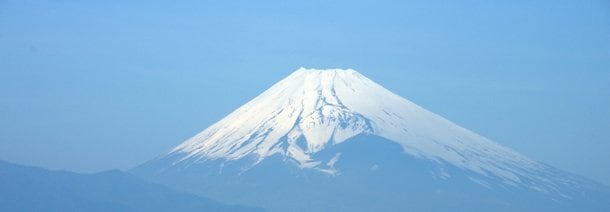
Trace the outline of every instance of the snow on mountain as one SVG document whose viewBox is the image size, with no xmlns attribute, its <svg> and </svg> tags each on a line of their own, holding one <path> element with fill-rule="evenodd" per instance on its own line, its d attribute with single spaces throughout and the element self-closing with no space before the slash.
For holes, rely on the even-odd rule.
<svg viewBox="0 0 610 212">
<path fill-rule="evenodd" d="M 501 178 L 507 184 L 518 184 L 523 177 L 536 178 L 535 172 L 539 171 L 543 166 L 512 150 L 491 141 L 426 110 L 386 89 L 352 69 L 334 69 L 322 70 L 301 68 L 296 71 L 226 117 L 173 149 L 169 154 L 184 154 L 181 160 L 200 161 L 219 159 L 228 160 L 236 160 L 249 156 L 255 156 L 259 162 L 270 156 L 277 154 L 290 158 L 297 162 L 301 168 L 309 168 L 332 174 L 336 173 L 332 165 L 340 159 L 340 154 L 328 161 L 318 160 L 311 155 L 330 146 L 337 145 L 356 135 L 375 135 L 398 143 L 402 146 L 405 153 L 415 157 L 440 162 L 445 162 L 486 176 L 490 175 Z"/>
<path fill-rule="evenodd" d="M 396 95 L 355 71 L 337 69 L 321 70 L 300 68 L 296 71 L 224 118 L 181 144 L 166 154 L 135 167 L 131 172 L 148 180 L 234 204 L 261 206 L 270 211 L 610 211 L 610 188 L 600 184 L 535 161 L 459 126 Z"/>
</svg>

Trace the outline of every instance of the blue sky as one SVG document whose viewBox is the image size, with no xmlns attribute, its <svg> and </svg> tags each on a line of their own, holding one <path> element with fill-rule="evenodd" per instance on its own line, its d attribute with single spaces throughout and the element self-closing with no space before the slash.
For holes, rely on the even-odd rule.
<svg viewBox="0 0 610 212">
<path fill-rule="evenodd" d="M 0 159 L 48 168 L 90 172 L 114 168 L 127 169 L 168 150 L 226 115 L 299 67 L 324 68 L 353 68 L 398 94 L 463 126 L 543 162 L 605 183 L 610 184 L 610 42 L 610 3 L 605 1 L 423 1 L 274 1 L 254 3 L 250 1 L 140 1 L 56 1 L 0 0 Z"/>
</svg>

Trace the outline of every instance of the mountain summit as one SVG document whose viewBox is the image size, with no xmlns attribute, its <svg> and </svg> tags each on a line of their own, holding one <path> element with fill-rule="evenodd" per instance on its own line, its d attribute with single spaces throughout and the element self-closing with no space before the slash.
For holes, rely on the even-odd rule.
<svg viewBox="0 0 610 212">
<path fill-rule="evenodd" d="M 189 139 L 166 154 L 135 169 L 135 173 L 156 181 L 203 194 L 229 202 L 262 206 L 273 211 L 304 211 L 383 210 L 402 211 L 406 209 L 437 210 L 445 211 L 454 208 L 492 210 L 536 210 L 540 209 L 559 210 L 583 204 L 594 210 L 602 206 L 607 208 L 610 203 L 598 202 L 599 198 L 608 199 L 606 187 L 537 162 L 453 123 L 391 92 L 352 69 L 334 69 L 322 70 L 301 68 L 218 122 Z M 359 203 L 363 199 L 378 197 L 385 197 L 385 203 Z M 414 194 L 428 200 L 438 200 L 440 204 L 425 204 L 413 198 Z M 302 204 L 303 199 L 325 203 L 317 204 Z M 324 202 L 311 196 L 326 196 Z M 530 201 L 538 201 L 545 207 L 535 207 L 536 203 Z M 368 185 L 369 189 L 361 189 L 361 183 Z M 286 199 L 279 204 L 278 199 Z"/>
<path fill-rule="evenodd" d="M 310 168 L 331 173 L 338 171 L 326 165 L 333 161 L 319 161 L 311 156 L 327 147 L 339 144 L 354 136 L 365 134 L 375 135 L 399 143 L 405 152 L 415 157 L 447 162 L 459 167 L 483 174 L 488 173 L 514 183 L 519 182 L 521 177 L 528 176 L 531 171 L 539 168 L 536 163 L 513 151 L 452 123 L 445 119 L 424 109 L 384 88 L 352 69 L 333 69 L 323 70 L 301 68 L 269 89 L 228 116 L 175 148 L 170 154 L 177 153 L 186 154 L 182 159 L 196 159 L 191 162 L 214 159 L 238 160 L 247 156 L 255 156 L 259 162 L 272 155 L 279 154 L 295 161 L 303 168 Z M 330 160 L 338 160 L 339 157 Z"/>
</svg>

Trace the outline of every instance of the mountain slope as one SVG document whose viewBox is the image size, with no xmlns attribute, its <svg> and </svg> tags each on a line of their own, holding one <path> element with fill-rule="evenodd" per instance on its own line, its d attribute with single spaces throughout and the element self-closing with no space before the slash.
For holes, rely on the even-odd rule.
<svg viewBox="0 0 610 212">
<path fill-rule="evenodd" d="M 79 174 L 62 171 L 50 171 L 38 168 L 22 166 L 0 161 L 0 211 L 142 211 L 263 211 L 259 209 L 237 206 L 226 205 L 190 194 L 178 192 L 160 185 L 145 182 L 129 174 L 118 171 L 110 171 L 93 174 Z"/>
<path fill-rule="evenodd" d="M 301 68 L 231 114 L 178 146 L 168 153 L 133 170 L 137 174 L 156 181 L 195 192 L 210 192 L 210 196 L 234 203 L 258 204 L 275 211 L 293 210 L 306 211 L 312 207 L 311 203 L 298 204 L 305 198 L 315 202 L 323 201 L 318 211 L 355 210 L 404 210 L 418 206 L 423 210 L 445 210 L 461 206 L 465 210 L 480 207 L 489 210 L 510 210 L 518 209 L 535 211 L 542 206 L 550 210 L 585 208 L 594 210 L 610 208 L 608 188 L 537 162 L 459 126 L 396 95 L 353 70 L 317 70 Z M 423 201 L 411 201 L 418 198 L 431 200 L 436 199 L 442 204 L 427 204 Z M 371 193 L 356 189 L 363 184 L 369 184 Z M 478 198 L 489 199 L 489 204 L 478 204 Z M 435 194 L 433 187 L 438 187 L 446 195 Z M 466 196 L 460 202 L 452 199 L 455 195 Z M 380 199 L 386 200 L 385 204 L 378 204 Z M 361 201 L 374 198 L 376 202 Z M 375 176 L 371 179 L 364 177 L 371 174 Z M 398 148 L 384 148 L 389 145 Z M 384 155 L 392 155 L 391 160 Z"/>
</svg>

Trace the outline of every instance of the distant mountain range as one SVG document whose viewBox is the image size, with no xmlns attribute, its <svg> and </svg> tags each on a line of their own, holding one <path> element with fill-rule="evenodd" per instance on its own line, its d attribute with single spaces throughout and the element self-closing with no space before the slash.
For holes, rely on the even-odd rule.
<svg viewBox="0 0 610 212">
<path fill-rule="evenodd" d="M 19 165 L 0 161 L 0 211 L 6 212 L 33 211 L 47 212 L 52 211 L 63 212 L 98 211 L 102 212 L 121 211 L 221 211 L 248 212 L 263 211 L 262 209 L 251 207 L 228 205 L 187 193 L 175 191 L 164 186 L 143 181 L 130 174 L 116 170 L 90 174 L 80 174 L 64 171 L 51 171 L 40 168 Z"/>
<path fill-rule="evenodd" d="M 272 211 L 499 211 L 610 211 L 610 187 L 557 169 L 536 161 L 449 121 L 393 93 L 354 70 L 348 69 L 315 70 L 301 68 L 221 120 L 176 147 L 167 153 L 132 170 L 138 176 L 176 188 L 204 195 L 228 203 L 260 206 Z"/>
</svg>

